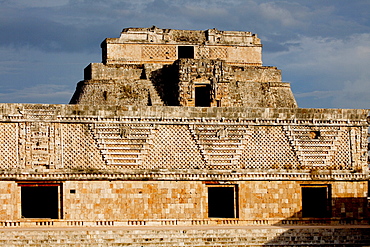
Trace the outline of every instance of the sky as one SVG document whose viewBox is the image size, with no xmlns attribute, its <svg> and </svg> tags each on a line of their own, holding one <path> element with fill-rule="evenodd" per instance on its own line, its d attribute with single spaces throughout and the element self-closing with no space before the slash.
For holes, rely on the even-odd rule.
<svg viewBox="0 0 370 247">
<path fill-rule="evenodd" d="M 349 108 L 370 109 L 370 0 L 364 0 L 192 0 L 0 0 L 0 103 L 36 103 L 67 104 L 72 96 L 78 81 L 83 80 L 83 69 L 90 63 L 102 62 L 100 44 L 105 38 L 117 38 L 124 27 L 150 27 L 154 25 L 160 28 L 196 30 L 210 29 L 248 31 L 257 34 L 263 45 L 263 65 L 274 66 L 282 70 L 283 81 L 290 82 L 299 107 L 308 108 Z"/>
</svg>

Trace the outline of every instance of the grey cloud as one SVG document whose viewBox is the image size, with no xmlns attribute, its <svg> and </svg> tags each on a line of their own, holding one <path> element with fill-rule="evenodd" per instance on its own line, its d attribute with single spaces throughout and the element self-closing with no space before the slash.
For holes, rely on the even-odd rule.
<svg viewBox="0 0 370 247">
<path fill-rule="evenodd" d="M 55 7 L 49 7 L 31 8 L 5 5 L 4 10 L 0 12 L 3 16 L 0 20 L 0 44 L 31 45 L 47 51 L 74 51 L 84 49 L 88 49 L 105 38 L 127 26 L 149 26 L 154 25 L 165 28 L 192 29 L 199 29 L 216 28 L 224 30 L 249 30 L 266 37 L 276 44 L 265 51 L 270 52 L 286 50 L 288 46 L 284 42 L 291 39 L 298 33 L 307 36 L 327 36 L 338 37 L 342 35 L 349 35 L 355 31 L 368 30 L 368 26 L 364 26 L 341 14 L 342 5 L 338 4 L 333 7 L 333 1 L 319 4 L 305 1 L 222 1 L 208 1 L 204 0 L 196 1 L 185 0 L 179 1 L 154 0 L 140 1 L 113 1 L 102 0 L 98 1 L 72 1 L 68 4 Z M 42 4 L 45 0 L 37 0 Z M 349 8 L 355 9 L 356 5 Z M 21 3 L 25 1 L 17 0 Z"/>
<path fill-rule="evenodd" d="M 0 0 L 0 50 L 3 56 L 0 60 L 0 92 L 9 92 L 13 88 L 31 88 L 36 85 L 56 84 L 67 85 L 66 89 L 54 89 L 61 92 L 73 91 L 75 84 L 81 77 L 83 68 L 90 62 L 100 62 L 100 42 L 107 37 L 118 37 L 121 30 L 126 27 L 147 27 L 154 25 L 162 28 L 185 29 L 201 29 L 216 28 L 222 30 L 242 30 L 257 33 L 264 45 L 264 64 L 276 66 L 283 70 L 283 79 L 292 82 L 292 87 L 301 106 L 322 107 L 334 107 L 341 102 L 352 105 L 344 99 L 356 98 L 363 103 L 367 101 L 358 88 L 366 88 L 364 84 L 368 75 L 364 71 L 369 70 L 362 65 L 370 63 L 368 51 L 370 40 L 367 36 L 370 32 L 370 19 L 368 13 L 370 2 L 366 0 L 358 0 L 349 2 L 333 0 L 324 1 L 320 0 L 262 0 L 180 0 L 176 1 L 164 0 L 142 0 L 138 1 L 124 0 L 73 0 L 67 1 L 47 0 L 36 0 L 31 2 L 24 0 Z M 45 98 L 44 102 L 56 102 L 44 95 L 39 95 L 39 99 Z M 69 77 L 60 78 L 61 73 L 71 74 Z M 73 65 L 65 63 L 76 60 L 80 63 Z M 35 58 L 48 65 L 41 66 Z M 92 60 L 91 53 L 98 59 Z M 53 62 L 60 59 L 59 65 Z M 15 54 L 8 54 L 5 49 Z M 68 102 L 69 97 L 61 102 Z M 39 52 L 32 53 L 33 49 Z"/>
<path fill-rule="evenodd" d="M 342 39 L 326 38 L 300 37 L 296 41 L 299 46 L 293 46 L 287 51 L 266 54 L 265 58 L 270 64 L 277 65 L 283 72 L 283 79 L 292 82 L 293 91 L 297 97 L 300 106 L 306 107 L 310 106 L 333 107 L 360 107 L 364 108 L 368 107 L 370 100 L 368 96 L 363 92 L 370 92 L 370 85 L 369 83 L 370 73 L 367 67 L 370 62 L 370 34 L 356 34 Z"/>
</svg>

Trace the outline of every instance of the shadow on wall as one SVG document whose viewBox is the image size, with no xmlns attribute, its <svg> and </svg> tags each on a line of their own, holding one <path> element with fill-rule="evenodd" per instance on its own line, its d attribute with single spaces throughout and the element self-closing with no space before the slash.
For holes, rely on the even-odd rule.
<svg viewBox="0 0 370 247">
<path fill-rule="evenodd" d="M 149 78 L 152 82 L 156 89 L 160 97 L 167 106 L 179 106 L 179 97 L 178 76 L 177 67 L 174 65 L 164 65 L 163 68 L 155 70 L 150 72 Z"/>
<path fill-rule="evenodd" d="M 263 245 L 266 246 L 370 246 L 370 232 L 368 207 L 367 198 L 362 197 L 358 198 L 349 197 L 349 198 L 328 198 L 324 201 L 323 191 L 306 191 L 302 190 L 302 210 L 287 218 L 273 225 L 288 229 L 283 233 L 278 235 Z"/>
</svg>

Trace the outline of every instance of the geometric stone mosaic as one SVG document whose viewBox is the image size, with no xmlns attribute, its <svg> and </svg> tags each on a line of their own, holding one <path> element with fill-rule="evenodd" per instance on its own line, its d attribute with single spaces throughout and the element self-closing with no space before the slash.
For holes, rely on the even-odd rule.
<svg viewBox="0 0 370 247">
<path fill-rule="evenodd" d="M 173 46 L 143 46 L 142 51 L 142 58 L 147 59 L 154 59 L 152 58 L 161 59 L 167 59 L 171 58 L 172 59 L 176 57 L 176 48 Z"/>
<path fill-rule="evenodd" d="M 246 141 L 245 148 L 242 154 L 239 162 L 242 169 L 299 169 L 299 163 L 297 157 L 290 144 L 287 136 L 281 126 L 259 126 L 253 128 L 249 137 Z"/>
<path fill-rule="evenodd" d="M 148 155 L 143 163 L 148 168 L 159 168 L 192 169 L 203 168 L 205 164 L 199 149 L 195 142 L 193 135 L 189 129 L 188 125 L 160 125 L 156 131 L 151 148 L 148 152 Z"/>
<path fill-rule="evenodd" d="M 359 150 L 363 149 L 359 146 L 360 128 L 335 126 L 306 126 L 302 125 L 276 126 L 251 126 L 240 124 L 216 124 L 212 123 L 176 124 L 132 123 L 134 122 L 97 122 L 89 124 L 65 124 L 41 122 L 11 123 L 0 123 L 0 169 L 42 168 L 53 169 L 106 169 L 113 168 L 154 169 L 216 169 L 220 170 L 245 169 L 344 170 L 353 170 L 355 161 L 360 159 Z"/>
<path fill-rule="evenodd" d="M 228 56 L 227 52 L 227 48 L 217 48 L 213 47 L 209 49 L 209 53 L 210 59 L 216 59 L 227 58 Z"/>
<path fill-rule="evenodd" d="M 25 154 L 26 160 L 26 168 L 45 168 L 50 169 L 57 168 L 60 163 L 60 148 L 61 150 L 60 141 L 60 127 L 58 123 L 42 122 L 29 122 L 20 124 L 20 128 L 21 138 L 26 141 L 20 150 L 20 152 Z"/>
<path fill-rule="evenodd" d="M 62 124 L 61 127 L 62 131 L 63 149 L 63 168 L 68 169 L 102 169 L 107 168 L 98 149 L 96 142 L 93 138 L 92 132 L 89 129 L 87 124 Z"/>
<path fill-rule="evenodd" d="M 8 170 L 9 169 L 24 168 L 22 167 L 18 167 L 18 156 L 17 152 L 18 148 L 18 124 L 16 123 L 1 123 L 0 126 L 0 147 L 1 145 L 0 152 L 0 169 Z"/>
<path fill-rule="evenodd" d="M 112 166 L 139 169 L 192 169 L 196 168 L 219 169 L 319 169 L 351 170 L 351 161 L 351 155 L 349 141 L 349 132 L 342 128 L 334 126 L 316 128 L 304 126 L 258 126 L 205 124 L 177 125 L 165 125 L 126 123 L 97 123 L 89 125 L 106 164 Z"/>
<path fill-rule="evenodd" d="M 201 125 L 194 125 L 194 131 L 196 135 L 198 143 L 204 153 L 205 157 L 207 161 L 207 169 L 234 169 L 239 168 L 238 163 L 241 154 L 244 147 L 244 139 L 249 135 L 249 131 L 248 126 L 236 125 L 222 125 L 205 124 Z"/>
<path fill-rule="evenodd" d="M 338 134 L 337 140 L 335 146 L 336 148 L 330 163 L 332 164 L 330 167 L 335 170 L 352 170 L 353 168 L 351 157 L 350 133 L 347 128 L 340 127 L 340 131 L 341 130 Z"/>
<path fill-rule="evenodd" d="M 349 158 L 350 154 L 349 149 L 345 150 L 345 146 L 349 147 L 348 131 L 342 130 L 338 127 L 323 127 L 301 126 L 286 126 L 285 129 L 288 134 L 291 143 L 297 155 L 302 168 L 303 169 L 345 169 L 349 170 L 350 162 Z M 347 133 L 347 138 L 343 138 L 341 132 Z M 339 138 L 340 135 L 342 138 Z"/>
</svg>

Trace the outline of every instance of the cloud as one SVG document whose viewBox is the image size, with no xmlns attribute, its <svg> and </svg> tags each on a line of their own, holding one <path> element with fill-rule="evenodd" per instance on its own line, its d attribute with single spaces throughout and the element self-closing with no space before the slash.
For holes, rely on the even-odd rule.
<svg viewBox="0 0 370 247">
<path fill-rule="evenodd" d="M 259 6 L 259 11 L 264 19 L 266 19 L 270 21 L 277 22 L 281 25 L 286 26 L 300 26 L 300 20 L 293 15 L 293 13 L 286 8 L 281 7 L 276 3 L 270 2 L 268 3 L 261 3 Z"/>
<path fill-rule="evenodd" d="M 350 2 L 331 0 L 275 0 L 180 0 L 176 1 L 164 0 L 142 0 L 138 1 L 126 0 L 0 0 L 0 75 L 0 92 L 8 92 L 12 89 L 19 90 L 49 83 L 56 85 L 67 85 L 68 91 L 73 91 L 76 82 L 80 79 L 84 67 L 90 62 L 100 62 L 100 44 L 106 37 L 118 37 L 121 30 L 126 27 L 149 27 L 153 25 L 163 28 L 202 30 L 213 28 L 224 30 L 235 30 L 250 31 L 257 34 L 262 39 L 264 63 L 282 68 L 284 80 L 292 82 L 292 88 L 297 97 L 299 105 L 303 107 L 325 107 L 352 106 L 356 100 L 360 108 L 369 103 L 362 92 L 368 89 L 365 84 L 369 77 L 366 64 L 369 64 L 369 50 L 370 19 L 368 13 L 370 2 L 366 0 L 358 0 Z M 62 102 L 68 102 L 69 97 Z M 16 94 L 14 100 L 18 101 Z"/>
<path fill-rule="evenodd" d="M 302 37 L 291 42 L 299 45 L 292 46 L 288 51 L 268 54 L 265 58 L 269 63 L 276 65 L 282 69 L 284 80 L 293 81 L 292 86 L 300 106 L 307 107 L 319 98 L 321 106 L 332 107 L 370 108 L 370 99 L 366 92 L 370 92 L 370 73 L 368 69 L 368 64 L 370 64 L 370 33 L 364 33 L 350 36 L 342 39 L 325 38 Z M 315 103 L 316 108 L 319 103 Z"/>
</svg>

